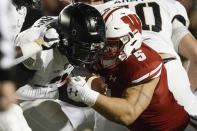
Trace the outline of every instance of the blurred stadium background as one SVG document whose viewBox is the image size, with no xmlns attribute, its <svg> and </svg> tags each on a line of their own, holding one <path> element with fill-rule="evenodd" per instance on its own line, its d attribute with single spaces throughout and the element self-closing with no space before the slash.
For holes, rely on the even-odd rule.
<svg viewBox="0 0 197 131">
<path fill-rule="evenodd" d="M 188 13 L 189 19 L 190 17 L 190 23 L 191 21 L 190 26 L 190 30 L 193 34 L 195 37 L 196 39 L 197 37 L 197 0 L 177 0 L 179 1 L 184 5 Z"/>
</svg>

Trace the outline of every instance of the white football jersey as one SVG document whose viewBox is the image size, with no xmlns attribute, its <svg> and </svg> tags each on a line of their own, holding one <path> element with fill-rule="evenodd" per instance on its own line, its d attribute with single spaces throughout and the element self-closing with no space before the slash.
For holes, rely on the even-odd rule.
<svg viewBox="0 0 197 131">
<path fill-rule="evenodd" d="M 22 111 L 21 107 L 17 106 L 19 105 L 13 104 L 9 110 L 4 112 L 0 112 L 0 131 L 31 131 L 31 130 L 26 121 L 23 115 L 23 111 Z"/>
<path fill-rule="evenodd" d="M 128 8 L 135 12 L 140 18 L 142 22 L 142 30 L 143 28 L 142 35 L 146 44 L 147 44 L 155 50 L 160 53 L 167 53 L 176 54 L 175 49 L 173 48 L 177 48 L 172 42 L 171 38 L 172 36 L 173 26 L 172 22 L 176 19 L 177 19 L 183 23 L 183 25 L 187 27 L 189 24 L 189 20 L 186 12 L 185 9 L 179 2 L 171 0 L 114 0 L 104 4 L 95 6 L 101 13 L 106 11 L 108 7 L 109 8 L 113 7 L 122 6 Z"/>
<path fill-rule="evenodd" d="M 57 48 L 53 48 L 55 49 L 45 50 L 41 51 L 31 58 L 23 62 L 26 67 L 31 70 L 36 70 L 36 72 L 32 79 L 30 80 L 29 84 L 30 84 L 36 88 L 37 87 L 48 87 L 52 85 L 56 85 L 58 86 L 61 81 L 66 73 L 72 75 L 74 75 L 74 74 L 83 76 L 83 74 L 86 75 L 86 70 L 84 70 L 79 67 L 75 67 L 75 68 L 71 65 L 70 65 L 68 60 L 66 56 L 61 53 L 60 52 Z M 53 21 L 57 19 L 57 17 L 53 17 L 45 16 L 36 21 L 34 25 L 29 29 L 24 31 L 19 34 L 16 40 L 17 45 L 26 44 L 27 44 L 33 41 L 41 36 L 43 36 L 43 32 L 47 29 L 48 25 Z M 72 70 L 72 74 L 71 73 Z"/>
</svg>

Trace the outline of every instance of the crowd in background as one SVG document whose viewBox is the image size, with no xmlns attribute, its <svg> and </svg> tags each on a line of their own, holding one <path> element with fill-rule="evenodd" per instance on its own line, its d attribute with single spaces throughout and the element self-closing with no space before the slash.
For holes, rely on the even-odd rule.
<svg viewBox="0 0 197 131">
<path fill-rule="evenodd" d="M 179 0 L 185 7 L 188 13 L 190 20 L 191 24 L 190 22 L 190 30 L 193 34 L 195 37 L 196 39 L 197 37 L 197 0 Z"/>
</svg>

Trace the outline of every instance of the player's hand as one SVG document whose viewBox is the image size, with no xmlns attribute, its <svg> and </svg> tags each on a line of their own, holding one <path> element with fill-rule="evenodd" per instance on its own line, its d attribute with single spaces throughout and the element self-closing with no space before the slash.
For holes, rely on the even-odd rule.
<svg viewBox="0 0 197 131">
<path fill-rule="evenodd" d="M 67 88 L 67 93 L 69 98 L 76 102 L 82 102 L 89 106 L 93 106 L 95 103 L 99 94 L 98 92 L 92 90 L 87 84 L 85 79 L 79 76 L 75 77 L 70 78 Z"/>
<path fill-rule="evenodd" d="M 44 32 L 44 36 L 43 38 L 39 38 L 35 40 L 36 43 L 40 45 L 41 45 L 43 50 L 47 50 L 52 48 L 57 44 L 59 43 L 60 39 L 59 40 L 59 35 L 55 29 L 54 28 L 50 28 L 48 29 Z"/>
</svg>

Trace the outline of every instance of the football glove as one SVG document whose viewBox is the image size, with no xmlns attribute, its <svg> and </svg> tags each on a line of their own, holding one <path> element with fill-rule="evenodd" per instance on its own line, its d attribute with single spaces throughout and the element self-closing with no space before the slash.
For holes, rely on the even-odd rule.
<svg viewBox="0 0 197 131">
<path fill-rule="evenodd" d="M 76 102 L 82 102 L 87 105 L 91 107 L 92 106 L 95 104 L 97 99 L 99 95 L 99 93 L 91 89 L 87 84 L 85 79 L 79 76 L 75 77 L 70 78 L 70 80 L 67 87 L 67 93 L 69 98 Z"/>
</svg>

